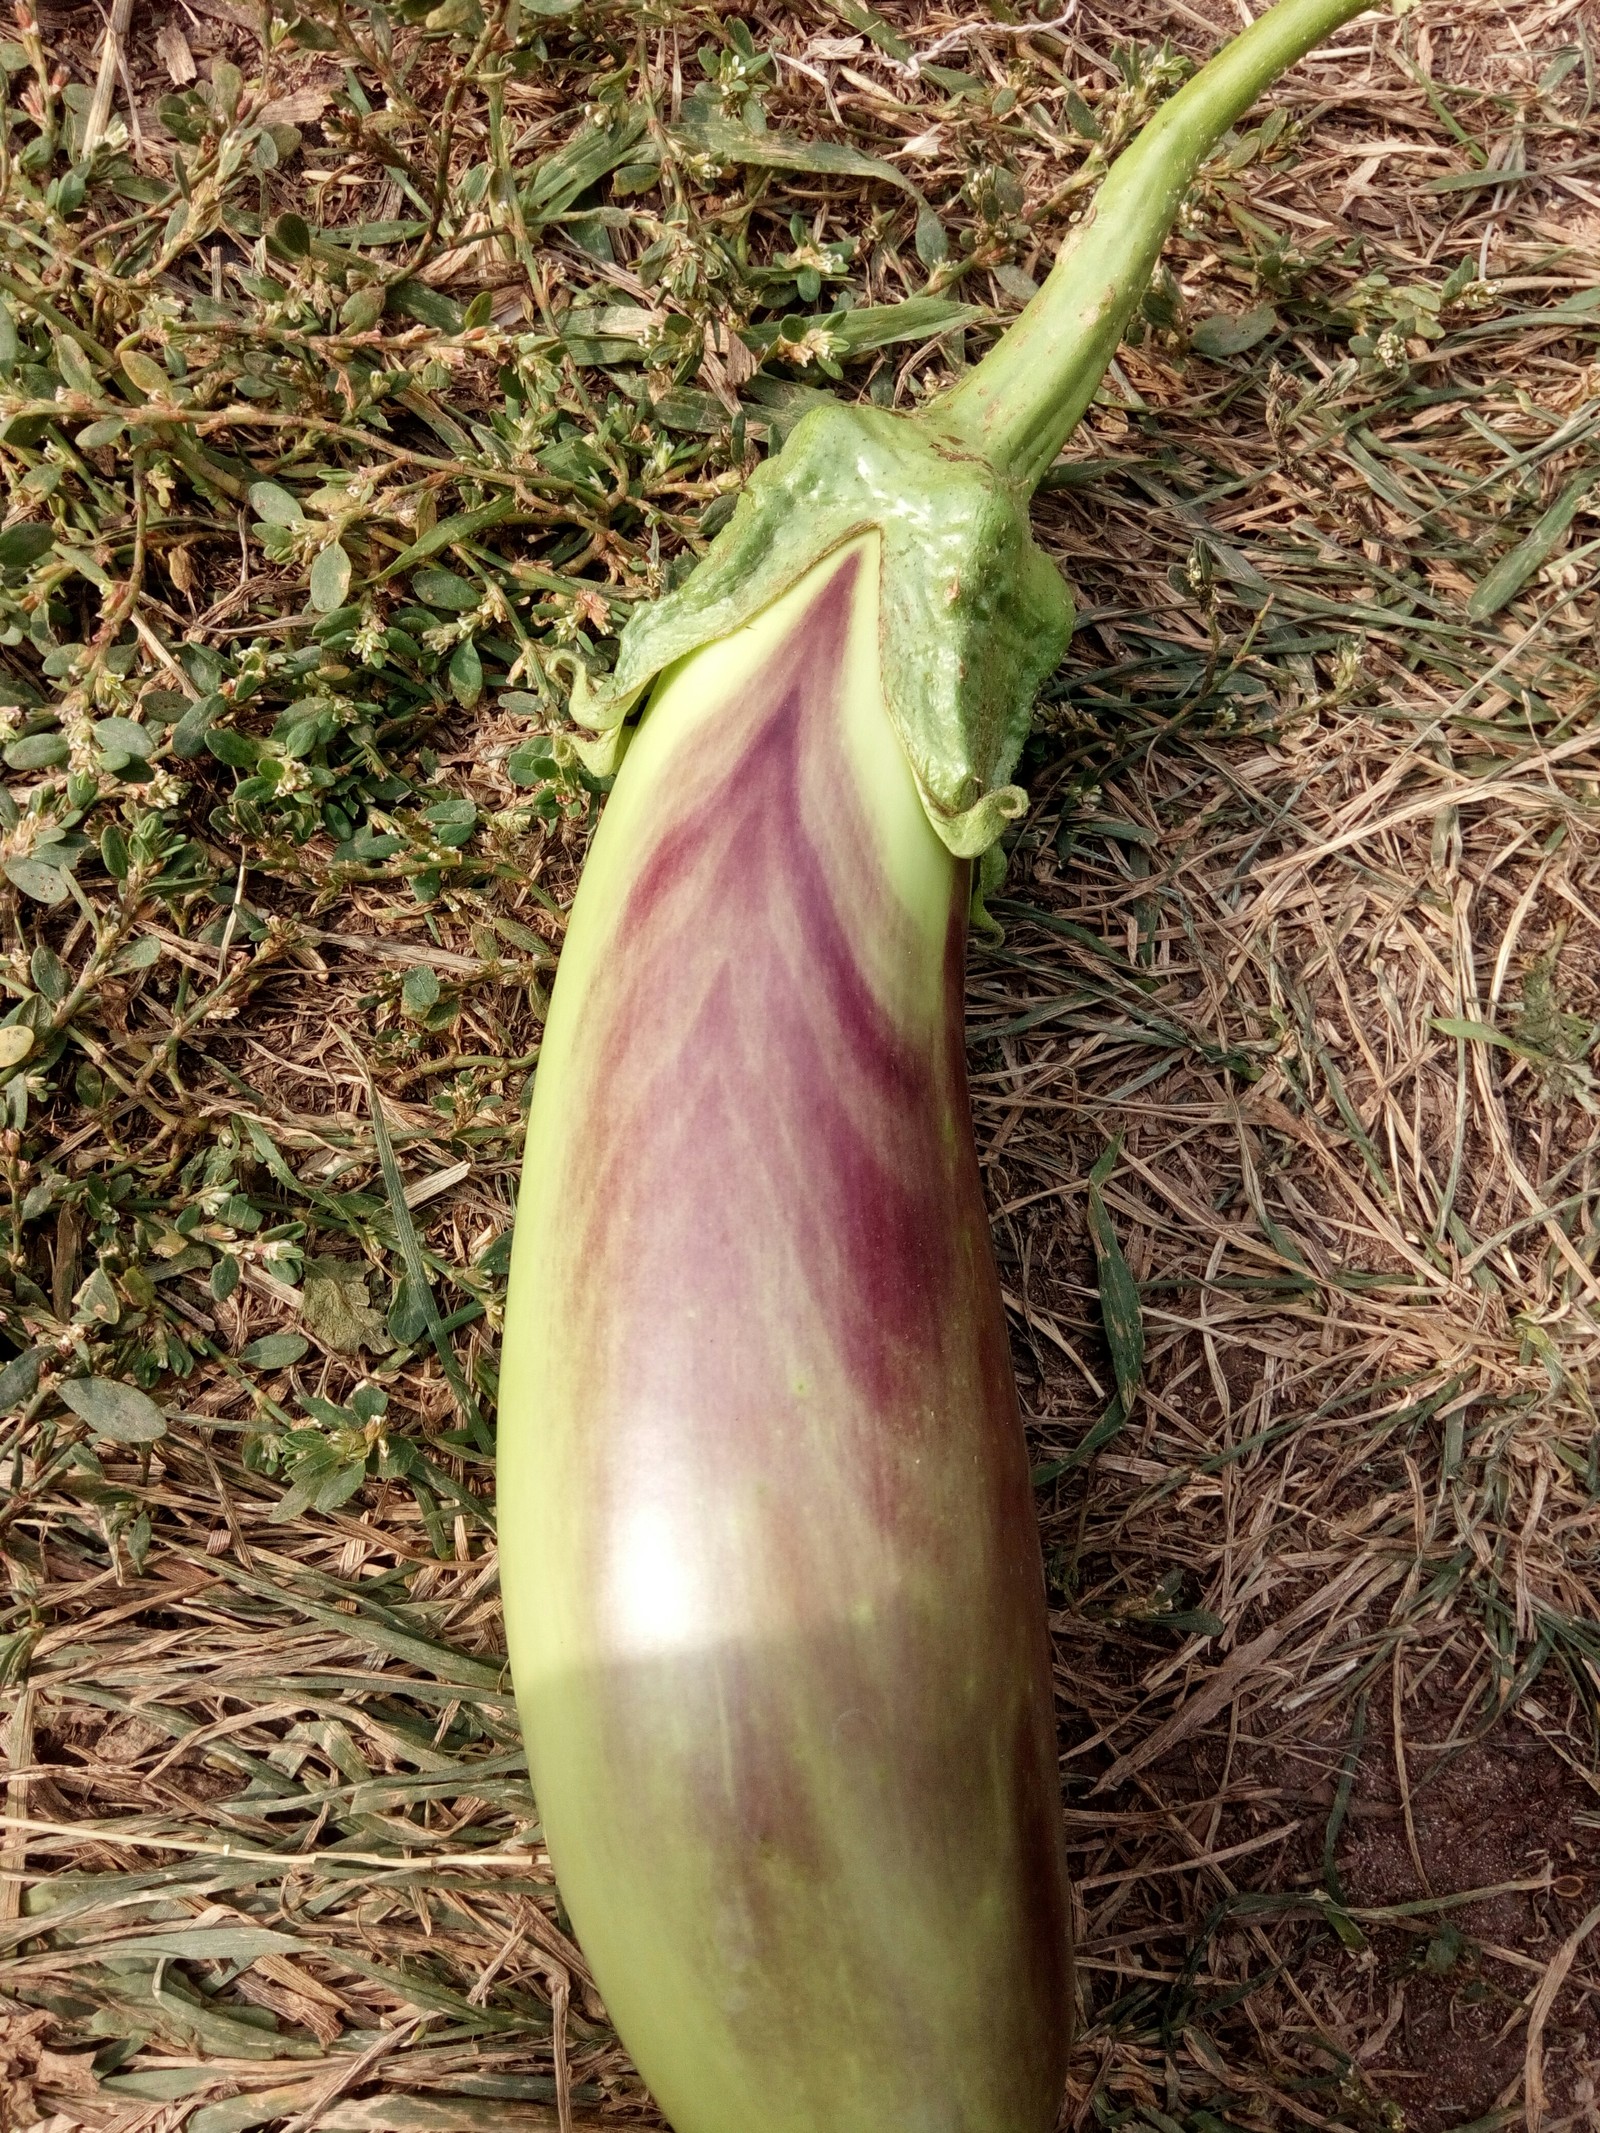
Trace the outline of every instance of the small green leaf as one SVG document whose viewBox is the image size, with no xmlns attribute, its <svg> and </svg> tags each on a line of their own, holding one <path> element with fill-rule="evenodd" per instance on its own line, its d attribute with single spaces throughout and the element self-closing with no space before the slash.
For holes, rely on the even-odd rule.
<svg viewBox="0 0 1600 2133">
<path fill-rule="evenodd" d="M 116 444 L 126 432 L 126 420 L 119 416 L 113 416 L 88 424 L 76 434 L 74 441 L 77 447 L 84 450 L 95 450 Z"/>
<path fill-rule="evenodd" d="M 249 1343 L 240 1352 L 239 1360 L 250 1367 L 266 1370 L 277 1370 L 291 1367 L 301 1361 L 309 1351 L 309 1343 L 303 1335 L 291 1332 L 264 1335 Z M 221 1260 L 219 1266 L 230 1262 Z"/>
<path fill-rule="evenodd" d="M 469 708 L 477 702 L 482 693 L 484 680 L 481 659 L 474 642 L 467 638 L 458 645 L 450 660 L 448 672 L 451 689 L 463 707 Z"/>
<path fill-rule="evenodd" d="M 455 333 L 461 330 L 461 310 L 452 300 L 420 280 L 406 280 L 393 285 L 389 292 L 389 300 L 395 310 L 442 333 Z"/>
<path fill-rule="evenodd" d="M 24 568 L 34 563 L 54 547 L 56 535 L 53 525 L 34 521 L 26 521 L 11 526 L 0 532 L 0 568 Z"/>
<path fill-rule="evenodd" d="M 534 787 L 549 781 L 556 773 L 558 767 L 550 752 L 550 742 L 546 737 L 538 736 L 522 742 L 512 749 L 506 760 L 506 773 L 512 783 L 524 787 Z"/>
<path fill-rule="evenodd" d="M 112 967 L 117 975 L 129 974 L 153 967 L 161 959 L 162 943 L 155 935 L 146 934 L 128 943 L 115 957 Z"/>
<path fill-rule="evenodd" d="M 208 728 L 225 703 L 219 694 L 208 694 L 191 703 L 172 729 L 171 742 L 173 754 L 188 761 L 198 755 L 207 742 Z"/>
<path fill-rule="evenodd" d="M 1469 1018 L 1453 1017 L 1432 1017 L 1432 1026 L 1441 1034 L 1469 1041 L 1481 1042 L 1513 1048 L 1506 1035 L 1489 1024 Z"/>
<path fill-rule="evenodd" d="M 87 395 L 96 394 L 100 388 L 100 382 L 87 356 L 77 341 L 67 334 L 58 334 L 53 341 L 52 348 L 56 366 L 66 384 L 71 390 Z"/>
<path fill-rule="evenodd" d="M 74 1299 L 74 1322 L 84 1325 L 96 1324 L 114 1326 L 120 1321 L 121 1305 L 114 1285 L 103 1267 L 96 1267 L 80 1287 Z"/>
<path fill-rule="evenodd" d="M 402 1277 L 397 1287 L 387 1318 L 387 1328 L 392 1337 L 401 1345 L 410 1346 L 417 1344 L 428 1329 L 427 1301 L 414 1291 L 407 1277 Z"/>
<path fill-rule="evenodd" d="M 996 281 L 1003 290 L 1017 302 L 1026 305 L 1038 292 L 1038 283 L 1022 269 L 1010 263 L 999 263 L 992 270 Z"/>
<path fill-rule="evenodd" d="M 420 1019 L 439 1001 L 441 989 L 439 979 L 431 967 L 419 966 L 408 972 L 401 989 L 402 1006 L 408 1016 Z"/>
<path fill-rule="evenodd" d="M 338 50 L 338 41 L 334 32 L 316 19 L 293 14 L 289 23 L 289 35 L 292 41 L 292 48 L 328 52 Z"/>
<path fill-rule="evenodd" d="M 386 292 L 382 284 L 370 284 L 354 291 L 341 307 L 340 322 L 351 333 L 366 333 L 374 328 L 383 314 L 386 301 Z"/>
<path fill-rule="evenodd" d="M 454 572 L 441 568 L 419 569 L 412 578 L 411 589 L 416 598 L 430 606 L 453 612 L 464 612 L 478 606 L 483 596 L 482 589 Z"/>
<path fill-rule="evenodd" d="M 6 859 L 3 869 L 7 878 L 26 895 L 47 905 L 54 906 L 67 900 L 70 892 L 62 870 L 39 859 L 29 858 Z"/>
<path fill-rule="evenodd" d="M 8 745 L 4 751 L 4 760 L 8 768 L 19 771 L 32 771 L 56 767 L 67 762 L 70 756 L 70 748 L 66 736 L 58 731 L 47 731 L 22 737 Z"/>
<path fill-rule="evenodd" d="M 1240 314 L 1214 314 L 1199 323 L 1192 336 L 1191 345 L 1195 352 L 1210 359 L 1221 359 L 1246 352 L 1278 328 L 1278 319 L 1271 304 L 1262 304 Z"/>
<path fill-rule="evenodd" d="M 948 237 L 936 212 L 930 204 L 924 204 L 918 213 L 915 229 L 915 247 L 918 258 L 924 267 L 930 270 L 945 260 L 949 254 Z"/>
<path fill-rule="evenodd" d="M 424 17 L 424 27 L 433 31 L 455 31 L 471 35 L 481 29 L 483 19 L 478 0 L 442 0 Z"/>
<path fill-rule="evenodd" d="M 1424 1966 L 1433 1976 L 1446 1977 L 1455 1968 L 1468 1944 L 1459 1929 L 1447 1921 L 1436 1936 L 1429 1942 L 1423 1958 Z"/>
<path fill-rule="evenodd" d="M 261 753 L 260 745 L 254 738 L 231 727 L 213 726 L 203 733 L 203 745 L 216 759 L 236 769 L 253 769 Z"/>
<path fill-rule="evenodd" d="M 215 63 L 212 70 L 212 108 L 230 121 L 237 113 L 243 88 L 243 81 L 239 68 L 230 61 L 222 60 Z"/>
<path fill-rule="evenodd" d="M 1083 139 L 1096 140 L 1102 137 L 1103 129 L 1094 111 L 1076 90 L 1069 88 L 1066 97 L 1066 110 L 1069 122 L 1077 134 Z"/>
<path fill-rule="evenodd" d="M 124 375 L 140 391 L 151 396 L 164 396 L 170 393 L 173 381 L 163 367 L 150 357 L 135 350 L 124 350 L 119 359 Z"/>
<path fill-rule="evenodd" d="M 35 1031 L 29 1026 L 21 1022 L 0 1026 L 0 1072 L 12 1070 L 30 1055 L 34 1045 Z"/>
<path fill-rule="evenodd" d="M 1223 1633 L 1226 1624 L 1209 1609 L 1195 1608 L 1186 1610 L 1177 1610 L 1168 1615 L 1156 1618 L 1161 1626 L 1185 1636 L 1215 1637 Z"/>
<path fill-rule="evenodd" d="M 272 226 L 270 237 L 273 247 L 286 257 L 301 258 L 309 254 L 312 242 L 312 233 L 305 219 L 296 213 L 286 212 L 278 217 Z"/>
<path fill-rule="evenodd" d="M 50 1351 L 43 1346 L 27 1350 L 8 1361 L 0 1371 L 0 1414 L 10 1415 L 35 1394 L 42 1365 Z"/>
<path fill-rule="evenodd" d="M 94 1434 L 118 1443 L 142 1443 L 156 1441 L 166 1433 L 167 1420 L 161 1409 L 139 1389 L 121 1381 L 98 1377 L 66 1381 L 60 1387 L 60 1396 L 69 1409 L 87 1423 Z"/>
<path fill-rule="evenodd" d="M 1517 1037 L 1485 1023 L 1468 1018 L 1448 1017 L 1433 1017 L 1430 1023 L 1439 1033 L 1462 1040 L 1493 1045 L 1522 1058 L 1548 1063 L 1548 1055 Z"/>
<path fill-rule="evenodd" d="M 302 1320 L 314 1338 L 338 1354 L 353 1355 L 365 1350 L 383 1354 L 393 1347 L 382 1317 L 371 1305 L 364 1270 L 354 1263 L 328 1258 L 319 1258 L 306 1261 Z"/>
<path fill-rule="evenodd" d="M 94 729 L 96 743 L 108 757 L 148 759 L 152 752 L 155 741 L 148 728 L 138 721 L 119 716 L 112 716 L 96 721 Z"/>
<path fill-rule="evenodd" d="M 363 1434 L 340 1427 L 331 1439 L 314 1432 L 293 1432 L 291 1439 L 300 1445 L 288 1469 L 293 1484 L 269 1514 L 269 1524 L 284 1524 L 309 1509 L 328 1511 L 337 1509 L 355 1493 L 366 1476 L 368 1448 Z"/>
<path fill-rule="evenodd" d="M 107 824 L 101 834 L 100 849 L 102 863 L 111 877 L 119 881 L 125 881 L 129 872 L 130 858 L 126 836 L 117 824 Z"/>
<path fill-rule="evenodd" d="M 60 959 L 48 945 L 42 942 L 34 948 L 30 961 L 30 970 L 35 988 L 54 1005 L 64 999 L 69 988 L 69 976 Z"/>
<path fill-rule="evenodd" d="M 147 1510 L 141 1510 L 133 1521 L 123 1530 L 121 1537 L 136 1576 L 142 1576 L 148 1555 L 152 1537 L 151 1521 Z"/>
<path fill-rule="evenodd" d="M 161 124 L 174 138 L 189 146 L 197 145 L 205 135 L 205 111 L 193 91 L 180 95 L 164 95 L 157 100 L 156 111 Z"/>
<path fill-rule="evenodd" d="M 350 558 L 341 545 L 334 543 L 320 551 L 313 564 L 310 576 L 310 599 L 312 607 L 327 613 L 343 605 L 350 586 L 352 570 Z"/>
<path fill-rule="evenodd" d="M 289 527 L 303 522 L 303 512 L 297 499 L 279 484 L 268 481 L 258 481 L 250 486 L 248 494 L 251 507 L 265 524 Z"/>
<path fill-rule="evenodd" d="M 1321 1905 L 1322 1912 L 1327 1922 L 1343 1946 L 1352 1951 L 1359 1952 L 1366 1950 L 1369 1944 L 1359 1924 L 1340 1906 L 1325 1897 Z"/>
<path fill-rule="evenodd" d="M 426 816 L 439 842 L 452 848 L 459 848 L 469 842 L 478 820 L 476 805 L 468 799 L 458 797 L 437 801 L 426 809 Z"/>
</svg>

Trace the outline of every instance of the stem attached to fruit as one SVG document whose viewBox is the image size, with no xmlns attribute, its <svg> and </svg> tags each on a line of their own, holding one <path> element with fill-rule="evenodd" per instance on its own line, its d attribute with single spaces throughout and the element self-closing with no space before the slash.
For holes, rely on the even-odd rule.
<svg viewBox="0 0 1600 2133">
<path fill-rule="evenodd" d="M 1065 242 L 1047 281 L 996 347 L 923 417 L 932 432 L 985 459 L 1000 475 L 1029 494 L 1046 471 L 1090 403 L 1115 352 L 1130 313 L 1142 296 L 1187 187 L 1218 141 L 1277 77 L 1337 28 L 1365 9 L 1371 0 L 1281 0 L 1220 52 L 1162 107 L 1115 163 L 1078 228 Z"/>
</svg>

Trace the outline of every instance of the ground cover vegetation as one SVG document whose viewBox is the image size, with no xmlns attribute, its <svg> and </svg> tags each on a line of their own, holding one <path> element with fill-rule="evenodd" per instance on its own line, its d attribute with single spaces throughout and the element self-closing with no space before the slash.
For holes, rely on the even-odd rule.
<svg viewBox="0 0 1600 2133">
<path fill-rule="evenodd" d="M 914 406 L 1021 307 L 1121 141 L 1237 22 L 1220 0 L 1067 7 L 488 0 L 20 5 L 0 39 L 0 986 L 1 2123 L 346 2133 L 658 2122 L 606 2024 L 541 1852 L 503 1666 L 491 1500 L 496 1355 L 524 1096 L 597 789 L 563 736 L 571 676 L 608 665 L 627 613 L 690 567 L 758 458 L 820 391 Z M 1081 2033 L 1065 2124 L 1179 2131 L 1594 2124 L 1598 2047 L 1597 1242 L 1600 146 L 1595 19 L 1583 0 L 1425 5 L 1360 19 L 1281 85 L 1206 166 L 1115 367 L 1034 513 L 1083 610 L 1025 760 L 1033 800 L 970 976 L 973 1096 L 1033 1453 L 1057 1650 L 1064 1788 L 1079 1904 Z"/>
</svg>

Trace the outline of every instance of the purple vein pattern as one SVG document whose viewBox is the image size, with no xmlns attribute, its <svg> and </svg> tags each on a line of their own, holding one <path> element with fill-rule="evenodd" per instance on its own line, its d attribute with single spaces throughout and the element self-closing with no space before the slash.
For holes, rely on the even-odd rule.
<svg viewBox="0 0 1600 2133">
<path fill-rule="evenodd" d="M 859 551 L 824 576 L 799 625 L 675 756 L 611 893 L 609 935 L 586 960 L 565 1054 L 541 1067 L 540 1094 L 565 1120 L 523 1205 L 507 1345 L 528 1388 L 523 1418 L 503 1414 L 502 1546 L 516 1671 L 538 1800 L 565 1899 L 614 2019 L 679 2133 L 1049 2133 L 1062 2087 L 1068 1977 L 1057 1780 L 1036 1531 L 969 1115 L 961 1034 L 966 869 L 951 866 L 938 910 L 912 909 L 887 866 L 845 729 Z"/>
</svg>

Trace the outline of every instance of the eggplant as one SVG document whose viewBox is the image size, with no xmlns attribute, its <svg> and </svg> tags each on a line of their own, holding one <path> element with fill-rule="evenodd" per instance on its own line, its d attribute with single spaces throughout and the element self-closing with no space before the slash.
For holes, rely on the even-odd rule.
<svg viewBox="0 0 1600 2133">
<path fill-rule="evenodd" d="M 631 619 L 610 677 L 575 674 L 570 743 L 612 786 L 572 908 L 532 1098 L 505 1324 L 498 1447 L 500 1565 L 510 1656 L 538 1807 L 565 1905 L 619 2032 L 677 2133 L 1051 2133 L 1065 2081 L 1072 1974 L 1043 1576 L 963 1071 L 962 975 L 968 912 L 1027 796 L 1012 782 L 1035 692 L 1070 640 L 1072 600 L 1028 529 L 1028 497 L 1094 393 L 1188 184 L 1211 148 L 1274 76 L 1355 12 L 1361 0 L 1279 0 L 1162 108 L 1114 167 L 1039 293 L 989 355 L 914 418 L 827 401 L 752 475 L 730 521 L 684 584 Z"/>
<path fill-rule="evenodd" d="M 757 621 L 691 658 L 661 688 L 600 820 L 574 905 L 541 1056 L 518 1221 L 502 1411 L 538 1415 L 541 1427 L 501 1432 L 501 1583 L 533 1783 L 566 1906 L 621 2035 L 678 2133 L 1033 2133 L 1052 2123 L 1064 2076 L 1071 1971 L 1043 1585 L 1030 1485 L 969 1112 L 963 1048 L 963 968 L 970 871 L 934 834 L 878 687 L 876 538 L 823 561 Z"/>
</svg>

